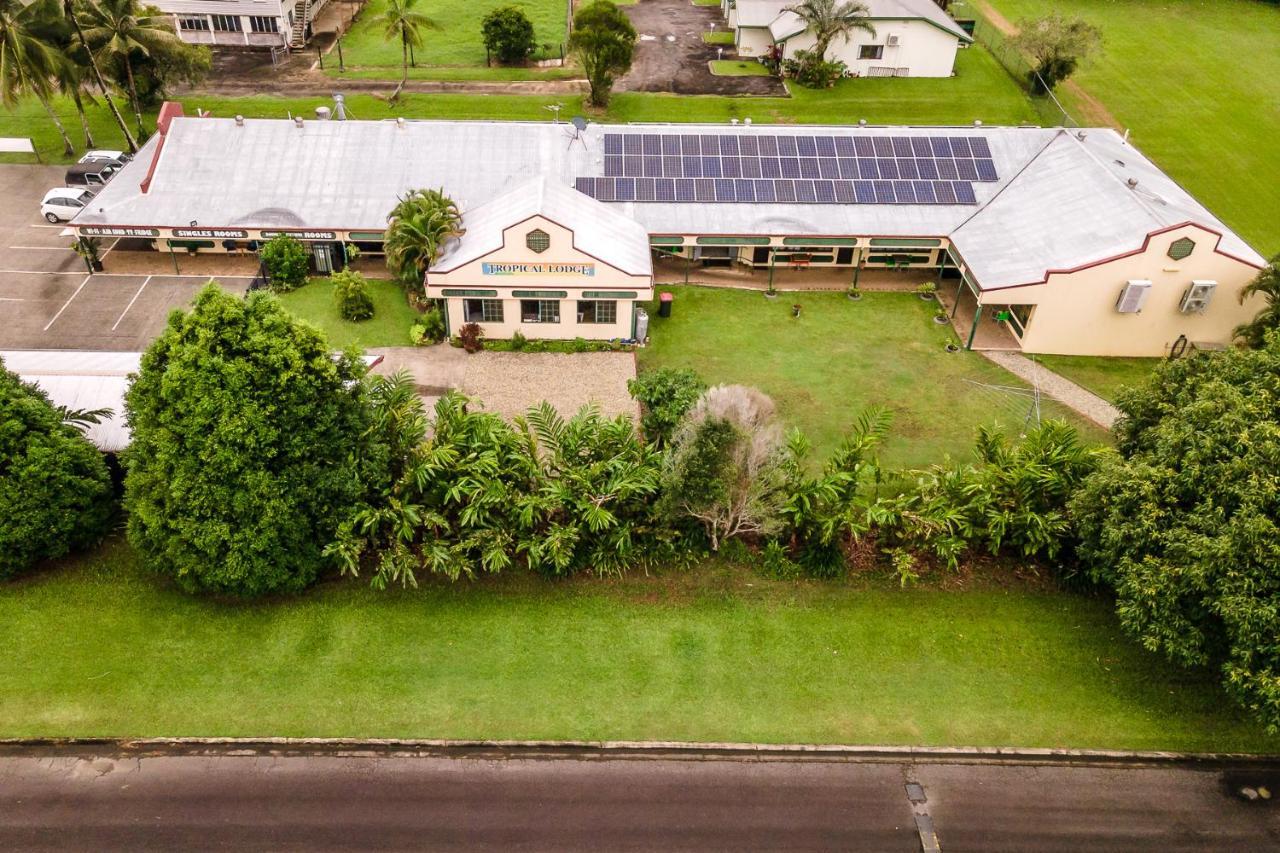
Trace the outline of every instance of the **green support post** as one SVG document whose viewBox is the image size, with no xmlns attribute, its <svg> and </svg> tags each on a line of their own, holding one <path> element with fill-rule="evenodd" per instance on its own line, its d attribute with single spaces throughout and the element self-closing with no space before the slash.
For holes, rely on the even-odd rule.
<svg viewBox="0 0 1280 853">
<path fill-rule="evenodd" d="M 860 253 L 855 266 L 855 270 L 852 285 L 853 288 L 857 289 L 859 284 L 860 272 L 862 265 L 862 257 Z"/>
<path fill-rule="evenodd" d="M 979 324 L 982 311 L 982 306 L 979 301 L 975 311 L 973 322 L 965 349 L 972 350 L 972 345 L 975 337 L 978 324 Z"/>
<path fill-rule="evenodd" d="M 773 289 L 774 278 L 775 256 L 776 253 L 774 247 L 770 246 L 769 249 L 769 263 L 768 286 L 769 291 Z"/>
</svg>

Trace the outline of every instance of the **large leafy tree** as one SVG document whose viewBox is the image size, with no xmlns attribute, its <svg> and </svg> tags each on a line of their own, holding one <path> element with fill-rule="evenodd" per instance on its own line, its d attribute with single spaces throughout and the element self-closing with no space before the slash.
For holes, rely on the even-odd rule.
<svg viewBox="0 0 1280 853">
<path fill-rule="evenodd" d="M 256 293 L 241 301 L 211 283 L 199 294 L 190 312 L 175 312 L 163 334 L 148 349 L 125 401 L 133 442 L 126 456 L 126 506 L 129 511 L 129 538 L 152 568 L 173 577 L 183 589 L 249 596 L 302 589 L 314 580 L 324 561 L 321 551 L 369 488 L 364 477 L 369 416 L 362 383 L 363 365 L 352 355 L 334 355 L 320 331 L 293 319 L 270 294 Z"/>
<path fill-rule="evenodd" d="M 1246 346 L 1256 349 L 1264 345 L 1267 333 L 1280 328 L 1280 254 L 1276 254 L 1269 263 L 1239 294 L 1241 304 L 1255 296 L 1261 296 L 1265 302 L 1253 320 L 1238 327 L 1235 331 L 1235 337 Z"/>
<path fill-rule="evenodd" d="M 0 0 L 0 102 L 11 108 L 24 97 L 33 96 L 38 100 L 58 130 L 63 142 L 65 155 L 69 157 L 74 154 L 74 148 L 64 126 L 50 104 L 54 81 L 63 66 L 63 59 L 46 41 L 47 21 L 47 8 L 42 4 L 26 4 L 19 0 Z"/>
<path fill-rule="evenodd" d="M 1114 587 L 1121 624 L 1147 647 L 1181 664 L 1220 666 L 1228 692 L 1274 730 L 1280 729 L 1280 332 L 1271 332 L 1260 349 L 1189 357 L 1161 365 L 1144 387 L 1124 391 L 1116 402 L 1123 414 L 1116 427 L 1118 455 L 1089 478 L 1071 504 L 1081 541 L 1080 553 L 1093 577 Z"/>
<path fill-rule="evenodd" d="M 140 7 L 136 0 L 86 0 L 77 10 L 82 29 L 80 38 L 99 61 L 122 65 L 125 72 L 125 85 L 135 117 L 137 130 L 140 137 L 145 135 L 134 64 L 134 56 L 150 57 L 154 53 L 175 49 L 180 43 L 169 17 L 150 7 Z"/>
<path fill-rule="evenodd" d="M 637 34 L 628 17 L 613 3 L 606 0 L 597 0 L 580 8 L 573 18 L 573 29 L 568 42 L 569 49 L 582 66 L 589 83 L 591 104 L 598 107 L 607 106 L 616 76 L 627 73 L 631 66 Z"/>
<path fill-rule="evenodd" d="M 69 413 L 52 405 L 46 395 L 37 387 L 23 382 L 0 364 L 0 578 L 6 578 L 29 568 L 38 560 L 59 557 L 95 542 L 108 531 L 114 511 L 110 475 L 100 453 L 76 430 L 73 421 L 92 421 L 97 413 Z"/>
<path fill-rule="evenodd" d="M 876 30 L 870 19 L 868 6 L 859 0 L 804 0 L 785 8 L 800 17 L 815 40 L 813 51 L 821 61 L 826 61 L 826 54 L 830 44 L 838 37 L 847 42 L 856 31 L 863 31 L 874 37 Z"/>
<path fill-rule="evenodd" d="M 493 10 L 486 14 L 482 22 L 482 34 L 486 50 L 497 56 L 500 62 L 509 64 L 523 62 L 528 59 L 536 44 L 533 24 L 523 10 L 514 6 L 505 6 Z"/>
<path fill-rule="evenodd" d="M 375 19 L 375 23 L 383 28 L 385 39 L 399 41 L 402 48 L 402 78 L 391 96 L 391 101 L 396 101 L 407 83 L 411 51 L 423 45 L 423 31 L 430 29 L 441 29 L 436 21 L 414 9 L 418 0 L 388 0 L 386 10 Z"/>
<path fill-rule="evenodd" d="M 1067 18 L 1056 11 L 1040 18 L 1019 21 L 1019 32 L 1011 40 L 1012 44 L 1031 58 L 1033 70 L 1031 82 L 1034 91 L 1045 93 L 1074 73 L 1080 63 L 1098 50 L 1102 43 L 1102 33 L 1098 28 L 1079 17 Z"/>
<path fill-rule="evenodd" d="M 400 198 L 388 217 L 389 226 L 384 245 L 388 267 L 407 290 L 418 291 L 422 288 L 424 275 L 430 265 L 438 259 L 449 241 L 461 236 L 464 232 L 461 213 L 457 205 L 440 190 L 411 190 Z"/>
</svg>

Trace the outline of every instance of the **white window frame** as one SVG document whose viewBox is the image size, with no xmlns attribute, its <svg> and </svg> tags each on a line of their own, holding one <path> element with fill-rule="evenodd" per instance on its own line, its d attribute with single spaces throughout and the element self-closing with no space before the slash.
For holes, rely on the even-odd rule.
<svg viewBox="0 0 1280 853">
<path fill-rule="evenodd" d="M 521 322 L 545 324 L 561 322 L 560 305 L 560 300 L 536 299 L 522 299 L 520 309 Z M 531 314 L 527 307 L 531 304 L 535 306 Z"/>
<path fill-rule="evenodd" d="M 872 61 L 883 59 L 884 49 L 884 45 L 873 44 L 859 45 L 859 60 Z M 867 55 L 867 51 L 873 49 L 876 53 L 873 55 Z"/>
<path fill-rule="evenodd" d="M 611 325 L 617 323 L 617 300 L 579 300 L 577 305 L 579 322 L 583 324 L 596 324 Z M 603 306 L 607 319 L 601 319 L 601 310 Z M 586 306 L 591 306 L 589 312 Z"/>
<path fill-rule="evenodd" d="M 502 323 L 504 315 L 503 301 L 499 299 L 473 298 L 465 298 L 463 302 L 463 318 L 465 323 Z M 475 319 L 474 309 L 478 308 L 480 319 Z M 480 303 L 477 307 L 474 303 Z"/>
</svg>

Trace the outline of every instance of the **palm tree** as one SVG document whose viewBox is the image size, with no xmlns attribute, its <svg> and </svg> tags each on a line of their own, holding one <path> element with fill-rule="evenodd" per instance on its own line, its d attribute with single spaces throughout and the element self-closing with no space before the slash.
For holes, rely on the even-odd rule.
<svg viewBox="0 0 1280 853">
<path fill-rule="evenodd" d="M 1264 305 L 1252 321 L 1237 327 L 1234 332 L 1235 337 L 1248 348 L 1257 349 L 1264 346 L 1267 332 L 1280 328 L 1280 254 L 1277 254 L 1269 263 L 1252 281 L 1241 290 L 1238 298 L 1242 304 L 1252 296 L 1261 295 L 1264 299 Z"/>
<path fill-rule="evenodd" d="M 805 22 L 807 29 L 815 38 L 814 51 L 821 60 L 826 61 L 826 52 L 831 42 L 839 36 L 847 42 L 855 30 L 861 30 L 875 37 L 876 31 L 869 18 L 869 7 L 860 0 L 804 0 L 784 9 L 795 14 Z"/>
<path fill-rule="evenodd" d="M 13 108 L 22 97 L 29 94 L 37 98 L 58 130 L 64 144 L 64 151 L 67 156 L 74 155 L 74 148 L 61 121 L 53 109 L 49 101 L 59 66 L 59 57 L 39 38 L 40 10 L 36 4 L 25 5 L 19 0 L 0 0 L 0 101 L 7 107 Z"/>
<path fill-rule="evenodd" d="M 375 23 L 384 27 L 384 36 L 387 40 L 398 39 L 402 47 L 402 79 L 391 96 L 392 101 L 396 101 L 407 83 L 410 52 L 413 47 L 421 47 L 423 43 L 422 33 L 423 29 L 441 29 L 433 19 L 412 10 L 418 0 L 388 0 L 387 10 L 375 19 Z"/>
<path fill-rule="evenodd" d="M 401 197 L 388 218 L 389 227 L 385 242 L 385 249 L 388 266 L 406 288 L 421 289 L 424 275 L 429 266 L 437 260 L 447 242 L 463 234 L 460 212 L 456 204 L 439 190 L 413 190 Z"/>
<path fill-rule="evenodd" d="M 167 16 L 142 14 L 145 10 L 139 8 L 135 0 L 91 0 L 83 4 L 82 13 L 85 27 L 80 36 L 86 46 L 100 57 L 122 64 L 125 70 L 131 103 L 140 137 L 145 135 L 131 56 L 136 52 L 148 57 L 153 49 L 159 49 L 178 40 L 171 21 Z"/>
<path fill-rule="evenodd" d="M 99 89 L 124 137 L 129 152 L 136 153 L 139 147 L 117 107 L 99 67 L 96 58 L 91 50 L 84 49 L 88 63 Z M 61 0 L 64 16 L 70 23 L 76 34 L 77 41 L 81 46 L 86 44 L 83 30 L 74 9 L 73 0 Z"/>
</svg>

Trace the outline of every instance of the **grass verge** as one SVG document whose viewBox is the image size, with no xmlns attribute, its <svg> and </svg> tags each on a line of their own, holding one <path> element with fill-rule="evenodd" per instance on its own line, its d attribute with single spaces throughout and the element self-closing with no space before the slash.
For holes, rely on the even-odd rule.
<svg viewBox="0 0 1280 853">
<path fill-rule="evenodd" d="M 759 62 L 738 60 L 711 60 L 709 66 L 712 74 L 720 76 L 770 76 L 770 71 Z"/>
<path fill-rule="evenodd" d="M 0 736 L 280 736 L 675 740 L 1124 748 L 1278 752 L 1280 745 L 1228 706 L 1210 674 L 1176 671 L 1120 636 L 1109 602 L 1046 591 L 985 585 L 972 590 L 900 589 L 885 579 L 830 583 L 781 583 L 717 562 L 684 573 L 551 583 L 519 575 L 375 594 L 361 582 L 330 582 L 294 599 L 246 604 L 191 598 L 143 571 L 129 546 L 115 540 L 96 553 L 0 587 L 0 620 L 13 640 L 0 658 Z"/>
<path fill-rule="evenodd" d="M 1035 355 L 1030 357 L 1044 364 L 1047 368 L 1056 372 L 1109 401 L 1113 401 L 1121 388 L 1140 385 L 1145 381 L 1160 359 L 1152 358 L 1108 358 L 1083 356 Z"/>
<path fill-rule="evenodd" d="M 640 368 L 693 367 L 710 383 L 737 383 L 756 386 L 774 398 L 785 421 L 802 428 L 821 457 L 835 448 L 861 409 L 875 404 L 893 412 L 893 422 L 883 455 L 887 465 L 918 467 L 940 462 L 948 455 L 957 460 L 969 460 L 977 426 L 998 423 L 1013 431 L 1023 427 L 1028 401 L 983 385 L 1023 385 L 1010 374 L 973 352 L 946 353 L 943 345 L 956 339 L 951 329 L 931 322 L 937 305 L 907 293 L 867 293 L 856 303 L 840 292 L 785 293 L 770 301 L 761 293 L 702 287 L 658 287 L 675 293 L 672 318 L 662 319 L 650 307 L 650 346 L 637 352 Z M 1062 417 L 1077 425 L 1085 439 L 1105 442 L 1107 434 L 1050 400 L 1041 404 L 1044 417 Z M 790 307 L 794 301 L 803 306 L 801 319 L 792 319 Z"/>
<path fill-rule="evenodd" d="M 714 30 L 702 32 L 701 36 L 704 43 L 715 45 L 730 46 L 735 44 L 735 35 L 733 31 L 729 30 Z"/>
<path fill-rule="evenodd" d="M 345 348 L 353 344 L 362 348 L 410 345 L 409 330 L 418 314 L 409 306 L 401 288 L 392 281 L 370 279 L 369 283 L 375 307 L 374 318 L 358 323 L 345 320 L 339 315 L 334 301 L 332 284 L 328 278 L 316 278 L 297 290 L 277 295 L 280 302 L 292 313 L 322 330 L 334 348 Z"/>
</svg>

